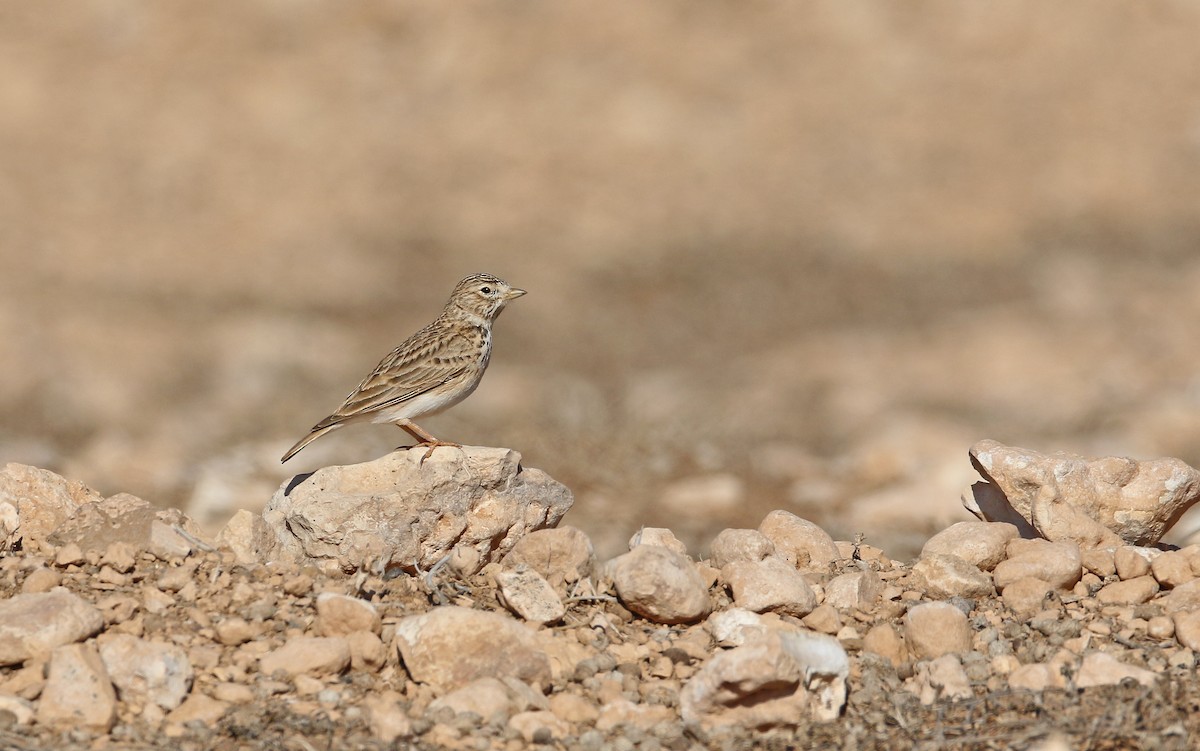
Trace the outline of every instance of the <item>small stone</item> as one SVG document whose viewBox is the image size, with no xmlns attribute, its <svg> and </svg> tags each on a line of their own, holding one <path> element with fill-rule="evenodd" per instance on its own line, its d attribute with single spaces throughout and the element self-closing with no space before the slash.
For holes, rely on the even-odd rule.
<svg viewBox="0 0 1200 751">
<path fill-rule="evenodd" d="M 973 598 L 990 596 L 995 593 L 991 577 L 975 565 L 953 555 L 930 553 L 923 553 L 922 557 L 912 568 L 912 578 L 915 586 L 923 590 L 926 595 L 934 599 L 949 599 L 953 597 Z"/>
<path fill-rule="evenodd" d="M 226 682 L 215 684 L 212 689 L 212 695 L 214 699 L 231 704 L 248 704 L 254 701 L 256 697 L 253 689 L 246 685 L 238 683 Z"/>
<path fill-rule="evenodd" d="M 1082 577 L 1082 563 L 1079 545 L 1072 542 L 1050 542 L 1043 540 L 1018 540 L 1009 542 L 1009 558 L 997 565 L 993 571 L 994 585 L 1002 592 L 1010 583 L 1023 578 L 1036 578 L 1046 582 L 1057 589 L 1070 590 Z"/>
<path fill-rule="evenodd" d="M 1159 590 L 1159 583 L 1151 576 L 1145 575 L 1127 580 L 1114 582 L 1105 586 L 1096 593 L 1095 597 L 1098 602 L 1105 605 L 1120 604 L 1139 604 L 1149 601 Z"/>
<path fill-rule="evenodd" d="M 765 635 L 768 630 L 764 618 L 757 613 L 744 608 L 735 607 L 711 614 L 705 622 L 705 627 L 718 645 L 726 647 L 743 645 L 752 637 Z"/>
<path fill-rule="evenodd" d="M 371 631 L 357 631 L 348 634 L 344 637 L 350 649 L 351 661 L 351 669 L 359 671 L 380 671 L 386 663 L 387 651 L 382 639 Z"/>
<path fill-rule="evenodd" d="M 1200 609 L 1200 579 L 1193 580 L 1177 586 L 1170 590 L 1156 601 L 1165 611 L 1170 612 Z"/>
<path fill-rule="evenodd" d="M 1181 551 L 1166 551 L 1155 557 L 1151 563 L 1151 571 L 1155 579 L 1162 587 L 1170 589 L 1188 582 L 1196 578 L 1192 570 L 1190 554 Z"/>
<path fill-rule="evenodd" d="M 1081 551 L 1081 560 L 1083 567 L 1096 576 L 1102 578 L 1112 575 L 1116 572 L 1114 550 L 1099 548 L 1091 548 Z"/>
<path fill-rule="evenodd" d="M 251 565 L 260 562 L 260 551 L 266 547 L 266 527 L 261 515 L 241 508 L 230 519 L 217 535 L 216 545 L 223 550 L 232 551 L 238 564 Z"/>
<path fill-rule="evenodd" d="M 68 729 L 84 727 L 107 732 L 115 724 L 117 709 L 117 697 L 96 647 L 90 644 L 69 644 L 55 648 L 50 657 L 47 681 L 39 702 L 36 715 L 38 724 L 50 727 Z"/>
<path fill-rule="evenodd" d="M 175 645 L 159 641 L 145 640 L 125 634 L 117 634 L 103 639 L 99 648 L 101 658 L 122 702 L 144 704 L 153 702 L 165 710 L 172 710 L 178 707 L 191 689 L 193 678 L 193 669 L 183 649 Z"/>
<path fill-rule="evenodd" d="M 12 718 L 11 722 L 18 727 L 24 727 L 29 725 L 33 722 L 35 715 L 35 709 L 33 703 L 26 699 L 16 696 L 0 694 L 0 717 L 3 717 L 3 713 L 8 713 Z"/>
<path fill-rule="evenodd" d="M 729 563 L 722 569 L 722 576 L 732 590 L 736 606 L 757 612 L 772 611 L 799 617 L 809 614 L 817 605 L 816 595 L 803 576 L 788 562 L 774 555 L 758 560 L 742 560 Z"/>
<path fill-rule="evenodd" d="M 1133 546 L 1122 546 L 1115 549 L 1114 554 L 1114 563 L 1116 571 L 1120 579 L 1126 580 L 1148 575 L 1151 570 L 1151 558 L 1152 554 L 1151 549 Z M 1154 555 L 1159 551 L 1153 551 Z"/>
<path fill-rule="evenodd" d="M 758 562 L 775 553 L 775 548 L 772 542 L 756 529 L 725 529 L 718 534 L 711 544 L 710 548 L 712 565 L 721 569 L 732 562 Z"/>
<path fill-rule="evenodd" d="M 1118 684 L 1127 678 L 1132 678 L 1144 686 L 1151 686 L 1159 677 L 1152 671 L 1122 663 L 1112 656 L 1103 652 L 1091 652 L 1084 657 L 1076 675 L 1075 683 L 1078 688 Z"/>
<path fill-rule="evenodd" d="M 677 720 L 675 712 L 672 708 L 660 705 L 636 704 L 625 699 L 617 699 L 603 703 L 595 725 L 598 730 L 610 732 L 623 726 L 642 732 L 648 732 L 654 728 Z"/>
<path fill-rule="evenodd" d="M 629 539 L 628 545 L 630 552 L 640 545 L 652 545 L 666 548 L 682 556 L 687 556 L 687 548 L 674 534 L 670 529 L 663 528 L 643 527 Z"/>
<path fill-rule="evenodd" d="M 498 587 L 501 603 L 512 612 L 527 621 L 539 624 L 555 623 L 565 617 L 565 609 L 561 600 L 550 583 L 536 571 L 530 568 L 517 571 L 499 571 L 495 573 L 494 578 Z"/>
<path fill-rule="evenodd" d="M 104 617 L 99 610 L 65 588 L 57 587 L 48 592 L 21 594 L 0 601 L 0 665 L 18 664 L 34 656 L 48 654 L 57 647 L 84 639 L 99 632 L 105 625 Z"/>
<path fill-rule="evenodd" d="M 216 624 L 215 631 L 218 641 L 227 646 L 237 646 L 252 640 L 258 636 L 261 630 L 258 626 L 250 624 L 242 618 L 235 616 L 224 619 Z"/>
<path fill-rule="evenodd" d="M 838 550 L 831 536 L 817 525 L 784 510 L 776 510 L 769 513 L 760 524 L 759 531 L 773 543 L 776 553 L 801 570 L 822 571 L 839 558 Z"/>
<path fill-rule="evenodd" d="M 1175 636 L 1181 645 L 1195 651 L 1200 651 L 1200 610 L 1173 612 L 1171 616 L 1173 623 Z"/>
<path fill-rule="evenodd" d="M 376 739 L 389 744 L 400 738 L 406 738 L 414 735 L 411 721 L 400 704 L 402 696 L 394 690 L 385 690 L 377 694 L 367 696 L 363 702 L 369 713 L 371 732 Z"/>
<path fill-rule="evenodd" d="M 1169 639 L 1174 636 L 1174 624 L 1171 618 L 1164 616 L 1154 616 L 1149 619 L 1147 626 L 1147 632 L 1150 637 L 1162 640 Z"/>
<path fill-rule="evenodd" d="M 101 560 L 101 564 L 109 566 L 115 571 L 122 574 L 130 572 L 134 568 L 137 549 L 127 541 L 116 541 L 109 544 Z"/>
<path fill-rule="evenodd" d="M 68 543 L 57 548 L 55 552 L 55 565 L 59 567 L 64 567 L 72 565 L 82 565 L 85 561 L 84 553 L 78 544 L 72 543 Z"/>
<path fill-rule="evenodd" d="M 58 571 L 41 566 L 27 574 L 22 584 L 21 593 L 41 593 L 48 592 L 61 584 L 62 576 Z"/>
<path fill-rule="evenodd" d="M 340 637 L 298 637 L 288 641 L 285 645 L 262 656 L 260 660 L 260 671 L 263 675 L 270 676 L 280 671 L 289 676 L 305 675 L 331 675 L 340 673 L 348 667 L 350 662 L 350 649 L 345 639 Z"/>
<path fill-rule="evenodd" d="M 167 726 L 165 732 L 170 737 L 178 737 L 186 726 L 193 726 L 208 728 L 215 727 L 228 709 L 230 704 L 210 697 L 204 693 L 193 692 L 181 705 L 166 716 L 165 721 Z"/>
<path fill-rule="evenodd" d="M 613 560 L 611 567 L 614 585 L 618 596 L 626 607 L 645 618 L 659 623 L 674 624 L 695 622 L 705 617 L 711 609 L 707 589 L 703 580 L 689 559 L 667 548 L 644 544 Z"/>
<path fill-rule="evenodd" d="M 528 742 L 546 743 L 552 740 L 561 739 L 570 734 L 571 730 L 569 725 L 549 711 L 527 711 L 514 714 L 508 722 L 508 726 L 517 732 Z"/>
<path fill-rule="evenodd" d="M 557 590 L 564 590 L 568 586 L 592 575 L 596 562 L 592 543 L 585 533 L 574 527 L 564 525 L 558 527 L 536 530 L 527 534 L 518 541 L 502 561 L 508 569 L 516 569 L 523 565 L 538 573 Z"/>
<path fill-rule="evenodd" d="M 1032 663 L 1034 664 L 1023 665 L 1011 671 L 1008 676 L 1008 685 L 1011 690 L 1022 690 L 1040 692 L 1050 688 L 1065 688 L 1067 683 L 1059 666 L 1042 663 Z"/>
<path fill-rule="evenodd" d="M 883 584 L 877 572 L 868 570 L 855 573 L 843 574 L 835 577 L 825 584 L 825 603 L 843 611 L 858 609 L 869 610 L 879 599 L 883 590 Z"/>
<path fill-rule="evenodd" d="M 906 687 L 912 692 L 918 695 L 922 704 L 929 705 L 940 699 L 956 700 L 972 698 L 974 694 L 971 688 L 969 679 L 958 656 L 953 654 L 947 654 L 934 660 L 918 662 L 914 667 L 914 675 L 906 683 Z"/>
<path fill-rule="evenodd" d="M 433 714 L 443 707 L 448 708 L 456 714 L 471 712 L 478 715 L 486 722 L 498 715 L 508 716 L 514 709 L 514 701 L 508 686 L 498 678 L 484 677 L 475 680 L 445 695 L 431 703 L 429 710 Z"/>
<path fill-rule="evenodd" d="M 824 603 L 816 608 L 801 620 L 809 628 L 818 632 L 832 635 L 837 633 L 842 627 L 841 618 L 836 608 Z"/>
<path fill-rule="evenodd" d="M 966 615 L 958 608 L 946 602 L 932 602 L 917 605 L 909 609 L 904 618 L 905 641 L 916 659 L 932 660 L 950 653 L 963 653 L 970 651 L 972 634 Z"/>
<path fill-rule="evenodd" d="M 1017 527 L 1011 524 L 1000 522 L 964 521 L 955 524 L 931 537 L 922 548 L 921 557 L 924 558 L 935 555 L 952 555 L 984 571 L 990 571 L 1006 557 L 1007 543 L 1020 535 Z"/>
<path fill-rule="evenodd" d="M 560 718 L 570 723 L 584 725 L 593 725 L 599 716 L 599 711 L 593 702 L 584 697 L 577 694 L 560 692 L 552 695 L 549 699 L 550 711 Z"/>
<path fill-rule="evenodd" d="M 893 666 L 898 667 L 908 660 L 907 650 L 904 640 L 892 625 L 887 623 L 880 623 L 872 627 L 863 638 L 862 650 L 879 655 L 889 660 Z"/>
<path fill-rule="evenodd" d="M 344 635 L 358 631 L 368 631 L 377 635 L 381 633 L 382 623 L 380 614 L 370 602 L 340 594 L 325 592 L 317 596 L 316 606 L 320 631 L 323 636 L 331 637 Z"/>
</svg>

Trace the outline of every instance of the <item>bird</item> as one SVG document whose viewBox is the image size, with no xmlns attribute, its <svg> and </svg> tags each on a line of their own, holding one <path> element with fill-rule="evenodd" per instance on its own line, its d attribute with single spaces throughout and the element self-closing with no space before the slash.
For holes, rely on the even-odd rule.
<svg viewBox="0 0 1200 751">
<path fill-rule="evenodd" d="M 439 440 L 416 424 L 413 419 L 440 413 L 459 403 L 475 391 L 490 361 L 493 323 L 509 302 L 526 294 L 525 290 L 513 287 L 492 274 L 471 274 L 458 282 L 441 312 L 434 321 L 411 336 L 382 359 L 379 363 L 346 398 L 341 407 L 314 425 L 309 432 L 287 451 L 280 460 L 283 464 L 314 440 L 346 425 L 359 422 L 392 423 L 403 429 L 419 442 L 417 447 L 428 447 L 419 463 L 423 463 L 439 447 L 461 448 L 461 444 Z"/>
</svg>

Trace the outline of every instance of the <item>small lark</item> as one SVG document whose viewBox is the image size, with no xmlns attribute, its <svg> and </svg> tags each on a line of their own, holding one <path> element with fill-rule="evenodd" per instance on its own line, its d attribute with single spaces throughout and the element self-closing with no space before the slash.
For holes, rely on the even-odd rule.
<svg viewBox="0 0 1200 751">
<path fill-rule="evenodd" d="M 487 274 L 473 274 L 457 284 L 440 315 L 430 324 L 409 338 L 384 358 L 347 398 L 339 409 L 316 424 L 309 433 L 283 455 L 281 462 L 285 462 L 315 439 L 347 424 L 365 421 L 396 424 L 419 441 L 418 446 L 428 446 L 422 462 L 439 446 L 462 447 L 458 444 L 438 440 L 414 423 L 412 419 L 439 413 L 459 403 L 476 389 L 489 363 L 492 346 L 492 324 L 509 301 L 526 294 L 525 290 L 514 288 L 498 278 Z"/>
</svg>

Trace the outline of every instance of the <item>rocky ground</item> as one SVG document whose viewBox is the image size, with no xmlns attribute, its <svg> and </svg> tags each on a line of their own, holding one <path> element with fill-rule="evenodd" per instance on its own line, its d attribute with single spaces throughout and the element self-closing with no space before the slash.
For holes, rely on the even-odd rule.
<svg viewBox="0 0 1200 751">
<path fill-rule="evenodd" d="M 725 529 L 698 555 L 664 528 L 645 528 L 612 560 L 597 560 L 588 536 L 561 521 L 571 503 L 571 492 L 506 449 L 441 449 L 423 464 L 423 450 L 395 452 L 374 462 L 298 476 L 280 488 L 262 515 L 242 513 L 210 541 L 180 512 L 158 510 L 127 493 L 107 498 L 45 470 L 10 463 L 0 474 L 0 512 L 9 550 L 0 563 L 0 740 L 9 748 L 339 749 L 344 748 L 574 749 L 809 748 L 1187 748 L 1200 731 L 1200 683 L 1194 677 L 1200 641 L 1200 547 L 1079 543 L 1035 511 L 1021 524 L 985 520 L 956 523 L 929 539 L 914 562 L 895 561 L 862 540 L 836 541 L 818 526 L 784 510 L 770 512 L 755 529 Z M 1093 499 L 1112 478 L 1079 458 L 1027 454 L 1017 473 L 1059 477 L 1039 498 L 1077 507 L 1073 482 L 1092 482 Z M 1138 463 L 1117 482 L 1130 504 L 1175 482 L 1167 475 L 1136 489 L 1160 465 Z M 972 452 L 1001 492 L 1007 480 L 999 444 L 983 441 Z M 1144 517 L 1112 533 L 1147 528 Z"/>
</svg>

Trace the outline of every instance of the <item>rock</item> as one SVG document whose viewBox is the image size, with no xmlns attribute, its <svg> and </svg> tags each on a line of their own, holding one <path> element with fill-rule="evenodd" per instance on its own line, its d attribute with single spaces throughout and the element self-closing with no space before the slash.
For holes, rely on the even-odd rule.
<svg viewBox="0 0 1200 751">
<path fill-rule="evenodd" d="M 560 692 L 550 696 L 548 702 L 550 710 L 558 717 L 568 722 L 576 724 L 594 725 L 599 717 L 599 710 L 591 701 L 577 694 Z"/>
<path fill-rule="evenodd" d="M 167 726 L 166 735 L 174 737 L 182 734 L 184 728 L 191 725 L 207 728 L 215 727 L 231 705 L 226 702 L 215 699 L 203 693 L 194 692 L 177 708 L 168 714 L 165 719 Z"/>
<path fill-rule="evenodd" d="M 1150 573 L 1152 559 L 1158 555 L 1159 551 L 1144 547 L 1130 546 L 1121 546 L 1114 549 L 1114 563 L 1115 571 L 1120 579 L 1126 580 L 1144 576 Z"/>
<path fill-rule="evenodd" d="M 316 597 L 319 632 L 326 637 L 342 636 L 358 631 L 365 631 L 380 635 L 382 628 L 381 616 L 373 604 L 361 599 L 324 591 Z"/>
<path fill-rule="evenodd" d="M 566 587 L 592 575 L 596 562 L 591 540 L 580 530 L 570 525 L 533 531 L 519 539 L 502 561 L 507 568 L 516 569 L 522 565 L 538 573 L 557 590 L 564 591 Z"/>
<path fill-rule="evenodd" d="M 547 580 L 534 570 L 521 570 L 517 571 L 499 571 L 493 576 L 499 589 L 500 601 L 506 608 L 527 621 L 539 624 L 547 624 L 559 621 L 565 616 L 565 609 L 561 600 Z"/>
<path fill-rule="evenodd" d="M 1165 551 L 1151 561 L 1151 571 L 1156 581 L 1165 588 L 1172 588 L 1186 583 L 1196 578 L 1191 566 L 1191 557 L 1186 551 Z"/>
<path fill-rule="evenodd" d="M 1114 582 L 1105 586 L 1096 593 L 1095 597 L 1098 602 L 1105 605 L 1116 604 L 1140 604 L 1148 601 L 1158 593 L 1159 586 L 1156 580 L 1151 576 L 1143 576 L 1132 579 Z"/>
<path fill-rule="evenodd" d="M 1004 590 L 1002 597 L 1005 604 L 1019 617 L 1023 618 L 1044 610 L 1049 598 L 1053 598 L 1055 588 L 1043 580 L 1031 577 L 1025 577 L 1011 582 Z"/>
<path fill-rule="evenodd" d="M 685 723 L 707 730 L 722 727 L 794 727 L 810 720 L 829 721 L 837 718 L 845 702 L 849 660 L 844 648 L 832 637 L 800 631 L 793 632 L 773 631 L 761 638 L 714 656 L 685 685 L 680 695 L 680 711 Z"/>
<path fill-rule="evenodd" d="M 746 529 L 723 529 L 710 544 L 711 564 L 718 568 L 723 568 L 730 563 L 746 561 L 757 562 L 775 553 L 774 544 L 758 530 Z"/>
<path fill-rule="evenodd" d="M 738 607 L 757 612 L 772 611 L 799 617 L 809 614 L 817 605 L 817 597 L 805 579 L 790 563 L 774 554 L 760 560 L 742 559 L 728 563 L 722 570 L 722 577 L 729 586 Z"/>
<path fill-rule="evenodd" d="M 1120 684 L 1125 678 L 1132 678 L 1144 686 L 1151 686 L 1159 677 L 1152 671 L 1122 663 L 1112 656 L 1103 652 L 1089 652 L 1083 659 L 1075 678 L 1076 688 Z"/>
<path fill-rule="evenodd" d="M 7 500 L 2 500 L 0 504 L 0 552 L 7 552 L 16 548 L 21 541 L 20 526 L 20 514 L 15 504 Z"/>
<path fill-rule="evenodd" d="M 1059 538 L 1086 519 L 1097 522 L 1125 542 L 1138 545 L 1153 545 L 1200 497 L 1200 473 L 1178 459 L 1169 458 L 1143 461 L 1114 457 L 1091 459 L 1063 452 L 1047 455 L 986 440 L 976 443 L 970 450 L 971 462 L 984 478 L 1003 493 L 1008 505 L 1042 534 Z"/>
<path fill-rule="evenodd" d="M 479 678 L 510 676 L 527 683 L 548 686 L 551 675 L 550 658 L 539 648 L 537 636 L 531 629 L 503 615 L 454 606 L 442 606 L 423 614 L 400 619 L 395 626 L 395 640 L 405 666 L 414 681 L 431 684 L 438 691 L 453 690 Z"/>
<path fill-rule="evenodd" d="M 227 646 L 236 646 L 250 641 L 258 636 L 261 632 L 261 627 L 236 616 L 232 616 L 224 619 L 217 623 L 214 628 L 218 641 Z"/>
<path fill-rule="evenodd" d="M 1116 572 L 1114 551 L 1105 549 L 1089 549 L 1081 551 L 1081 562 L 1086 570 L 1101 578 L 1111 575 Z"/>
<path fill-rule="evenodd" d="M 823 571 L 839 558 L 837 548 L 831 536 L 815 524 L 783 510 L 776 510 L 769 513 L 760 524 L 759 531 L 775 545 L 776 553 L 801 570 Z"/>
<path fill-rule="evenodd" d="M 1174 635 L 1181 645 L 1195 651 L 1200 651 L 1200 611 L 1192 610 L 1191 611 L 1173 612 L 1171 616 L 1174 628 Z"/>
<path fill-rule="evenodd" d="M 1082 561 L 1079 546 L 1072 542 L 1051 542 L 1043 540 L 1013 540 L 1009 546 L 1009 558 L 994 567 L 992 574 L 995 587 L 1002 592 L 1007 585 L 1021 578 L 1038 578 L 1059 589 L 1071 589 L 1082 577 Z"/>
<path fill-rule="evenodd" d="M 370 631 L 355 631 L 344 636 L 350 650 L 351 660 L 351 669 L 356 670 L 378 671 L 385 665 L 387 657 L 387 649 L 379 636 Z"/>
<path fill-rule="evenodd" d="M 734 607 L 711 614 L 704 623 L 705 627 L 718 645 L 725 647 L 740 646 L 755 638 L 764 636 L 770 628 L 760 614 L 744 608 Z"/>
<path fill-rule="evenodd" d="M 483 677 L 470 682 L 460 688 L 450 692 L 431 703 L 429 709 L 431 713 L 435 713 L 443 707 L 447 707 L 456 713 L 471 712 L 479 715 L 486 722 L 498 715 L 508 716 L 514 711 L 515 703 L 509 687 L 502 681 L 494 677 Z"/>
<path fill-rule="evenodd" d="M 238 563 L 245 565 L 265 561 L 265 552 L 270 546 L 271 535 L 261 515 L 252 512 L 246 509 L 239 509 L 229 520 L 218 534 L 215 542 L 218 548 L 232 551 Z"/>
<path fill-rule="evenodd" d="M 598 730 L 609 733 L 623 727 L 635 729 L 642 732 L 647 732 L 677 720 L 675 711 L 668 707 L 659 705 L 637 704 L 625 699 L 617 699 L 604 703 L 600 710 L 595 725 Z"/>
<path fill-rule="evenodd" d="M 941 699 L 957 700 L 973 698 L 974 694 L 971 688 L 969 680 L 959 658 L 953 654 L 947 654 L 935 660 L 918 662 L 914 667 L 914 675 L 905 684 L 909 691 L 919 696 L 921 704 L 930 705 Z"/>
<path fill-rule="evenodd" d="M 880 623 L 872 627 L 863 638 L 862 648 L 864 652 L 874 653 L 888 659 L 894 667 L 898 667 L 908 660 L 907 648 L 903 639 L 894 627 L 887 623 Z"/>
<path fill-rule="evenodd" d="M 172 710 L 178 707 L 191 689 L 193 678 L 193 669 L 183 648 L 165 642 L 145 640 L 126 634 L 116 634 L 102 640 L 99 647 L 99 654 L 121 701 L 142 704 L 153 702 L 165 710 Z"/>
<path fill-rule="evenodd" d="M 62 576 L 58 571 L 40 566 L 28 574 L 27 574 L 21 588 L 21 593 L 46 593 L 61 585 Z"/>
<path fill-rule="evenodd" d="M 870 570 L 838 575 L 825 584 L 825 603 L 840 610 L 869 609 L 881 596 L 883 589 L 882 581 L 877 573 Z"/>
<path fill-rule="evenodd" d="M 402 697 L 400 693 L 393 690 L 385 690 L 377 694 L 367 696 L 364 700 L 364 705 L 369 713 L 371 732 L 376 739 L 389 744 L 399 738 L 407 738 L 413 734 L 411 721 L 400 703 Z"/>
<path fill-rule="evenodd" d="M 1011 690 L 1024 690 L 1038 692 L 1051 688 L 1066 688 L 1067 682 L 1059 665 L 1043 663 L 1032 663 L 1034 664 L 1023 665 L 1010 672 L 1008 676 L 1008 685 Z"/>
<path fill-rule="evenodd" d="M 932 602 L 917 605 L 909 609 L 904 618 L 905 642 L 915 658 L 921 660 L 932 660 L 949 653 L 964 653 L 971 650 L 972 631 L 962 610 L 946 602 Z"/>
<path fill-rule="evenodd" d="M 71 517 L 81 505 L 100 500 L 100 494 L 77 481 L 69 481 L 50 471 L 16 463 L 8 463 L 0 473 L 0 503 L 7 504 L 16 510 L 16 520 L 19 525 L 19 533 L 24 551 L 50 553 L 54 547 L 49 541 L 49 536 L 57 527 Z"/>
<path fill-rule="evenodd" d="M 182 559 L 193 550 L 193 540 L 201 540 L 204 536 L 199 527 L 178 509 L 160 509 L 140 498 L 124 492 L 110 497 L 83 504 L 48 537 L 54 546 L 78 545 L 85 554 L 91 551 L 104 553 L 114 544 L 124 543 L 137 551 L 148 551 L 163 560 Z M 179 533 L 176 528 L 183 530 L 191 539 Z"/>
<path fill-rule="evenodd" d="M 549 711 L 540 710 L 521 712 L 513 715 L 507 725 L 520 734 L 525 741 L 530 742 L 545 743 L 549 740 L 559 740 L 570 734 L 571 730 L 569 725 Z"/>
<path fill-rule="evenodd" d="M 954 555 L 922 553 L 922 558 L 912 567 L 912 580 L 915 587 L 933 599 L 947 599 L 957 596 L 972 598 L 989 596 L 994 593 L 992 578 L 975 565 Z"/>
<path fill-rule="evenodd" d="M 614 560 L 611 565 L 612 580 L 618 596 L 627 609 L 657 623 L 674 624 L 695 622 L 705 617 L 711 609 L 707 588 L 704 581 L 688 558 L 665 547 L 642 544 Z"/>
<path fill-rule="evenodd" d="M 984 571 L 990 571 L 1006 557 L 1008 541 L 1019 537 L 1019 532 L 1016 526 L 1002 522 L 965 521 L 956 523 L 931 537 L 922 548 L 921 557 L 925 558 L 936 555 L 952 555 L 973 565 Z"/>
<path fill-rule="evenodd" d="M 832 635 L 837 633 L 842 627 L 842 621 L 837 609 L 827 604 L 823 604 L 815 608 L 810 613 L 802 618 L 804 625 L 810 629 L 818 632 Z"/>
<path fill-rule="evenodd" d="M 682 556 L 688 556 L 687 548 L 674 534 L 670 529 L 663 528 L 643 527 L 629 539 L 628 547 L 630 551 L 641 545 L 653 545 L 666 548 Z"/>
<path fill-rule="evenodd" d="M 286 644 L 260 657 L 259 672 L 266 676 L 271 676 L 280 671 L 288 676 L 307 675 L 333 675 L 341 673 L 349 666 L 351 657 L 348 643 L 343 637 L 297 637 L 289 640 Z"/>
<path fill-rule="evenodd" d="M 271 537 L 265 555 L 269 560 L 331 562 L 347 573 L 361 568 L 381 572 L 428 570 L 458 548 L 471 548 L 477 567 L 502 559 L 528 532 L 556 525 L 572 504 L 571 491 L 539 470 L 520 466 L 521 454 L 508 449 L 465 446 L 460 449 L 437 451 L 422 463 L 426 449 L 395 451 L 374 461 L 348 466 L 325 467 L 309 475 L 298 475 L 282 485 L 262 513 Z"/>
<path fill-rule="evenodd" d="M 18 696 L 0 694 L 0 717 L 6 712 L 12 716 L 12 722 L 18 727 L 28 726 L 33 722 L 35 715 L 35 709 L 32 702 Z"/>
<path fill-rule="evenodd" d="M 38 724 L 54 728 L 71 729 L 82 727 L 107 732 L 115 723 L 117 710 L 117 696 L 96 647 L 90 644 L 68 644 L 57 648 L 51 653 L 46 684 L 39 701 L 36 716 Z"/>
<path fill-rule="evenodd" d="M 658 504 L 664 509 L 693 517 L 705 518 L 732 510 L 741 504 L 745 491 L 743 481 L 736 475 L 720 473 L 710 475 L 686 478 L 675 481 L 664 488 Z"/>
<path fill-rule="evenodd" d="M 104 626 L 104 618 L 99 610 L 65 588 L 57 587 L 46 593 L 20 594 L 0 601 L 0 665 L 18 664 L 32 657 L 49 653 L 57 647 L 82 640 L 99 632 Z"/>
<path fill-rule="evenodd" d="M 1165 612 L 1172 613 L 1178 611 L 1195 610 L 1200 609 L 1200 579 L 1196 579 L 1177 586 L 1158 598 L 1156 604 L 1161 604 Z"/>
</svg>

